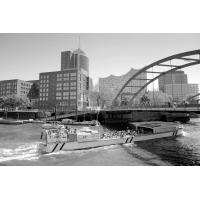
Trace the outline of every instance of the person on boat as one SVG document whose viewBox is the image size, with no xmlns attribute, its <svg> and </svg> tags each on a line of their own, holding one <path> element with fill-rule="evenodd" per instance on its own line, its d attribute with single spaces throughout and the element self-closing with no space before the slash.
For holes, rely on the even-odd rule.
<svg viewBox="0 0 200 200">
<path fill-rule="evenodd" d="M 136 136 L 137 134 L 137 132 L 136 131 L 132 131 L 131 134 L 132 136 Z"/>
<path fill-rule="evenodd" d="M 68 125 L 64 125 L 66 130 L 67 128 L 68 130 Z"/>
<path fill-rule="evenodd" d="M 127 126 L 127 133 L 129 136 L 131 132 L 129 128 Z"/>
<path fill-rule="evenodd" d="M 105 138 L 105 134 L 103 132 L 101 135 L 101 138 Z"/>
<path fill-rule="evenodd" d="M 138 128 L 138 132 L 137 133 L 141 135 L 142 134 L 144 134 L 144 130 L 142 128 Z"/>
</svg>

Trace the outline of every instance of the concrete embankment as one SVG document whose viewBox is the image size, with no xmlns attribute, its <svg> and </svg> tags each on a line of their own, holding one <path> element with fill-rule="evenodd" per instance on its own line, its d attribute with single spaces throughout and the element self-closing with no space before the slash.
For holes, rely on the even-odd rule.
<svg viewBox="0 0 200 200">
<path fill-rule="evenodd" d="M 0 113 L 0 118 L 7 118 L 18 119 L 22 120 L 33 119 L 39 119 L 45 116 L 44 115 L 42 112 L 38 111 L 10 111 L 6 112 L 2 111 Z"/>
</svg>

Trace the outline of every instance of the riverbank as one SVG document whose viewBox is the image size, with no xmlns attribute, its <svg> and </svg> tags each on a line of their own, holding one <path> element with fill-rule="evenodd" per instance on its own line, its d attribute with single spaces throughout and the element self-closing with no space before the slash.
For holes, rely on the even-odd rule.
<svg viewBox="0 0 200 200">
<path fill-rule="evenodd" d="M 17 120 L 10 118 L 8 119 L 0 118 L 0 124 L 9 125 L 19 125 L 29 123 L 44 123 L 44 121 L 38 120 L 28 119 L 30 120 Z"/>
<path fill-rule="evenodd" d="M 22 111 L 21 110 L 17 111 L 0 111 L 0 118 L 6 118 L 13 119 L 18 120 L 16 119 L 21 120 L 36 119 L 40 119 L 45 117 L 45 113 L 44 113 L 41 111 L 26 110 Z"/>
</svg>

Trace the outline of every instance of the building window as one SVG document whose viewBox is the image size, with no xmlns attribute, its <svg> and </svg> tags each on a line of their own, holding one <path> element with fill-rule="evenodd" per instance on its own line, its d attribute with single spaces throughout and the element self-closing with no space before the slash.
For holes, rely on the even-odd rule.
<svg viewBox="0 0 200 200">
<path fill-rule="evenodd" d="M 64 86 L 63 89 L 64 90 L 69 90 L 69 87 L 68 86 Z"/>
<path fill-rule="evenodd" d="M 57 83 L 57 85 L 56 89 L 58 90 L 62 90 L 62 84 L 61 83 Z"/>
<path fill-rule="evenodd" d="M 62 78 L 57 78 L 57 81 L 62 81 Z"/>
<path fill-rule="evenodd" d="M 72 77 L 69 79 L 73 80 L 76 80 L 76 76 Z"/>
<path fill-rule="evenodd" d="M 72 72 L 74 73 L 70 73 L 70 76 L 76 76 L 76 72 Z"/>
<path fill-rule="evenodd" d="M 70 82 L 70 86 L 76 86 L 76 82 Z"/>
<path fill-rule="evenodd" d="M 69 77 L 69 73 L 64 73 L 64 77 Z"/>
<path fill-rule="evenodd" d="M 65 77 L 64 76 L 63 81 L 69 81 L 69 77 Z"/>
<path fill-rule="evenodd" d="M 64 101 L 65 100 L 68 100 L 69 98 L 69 96 L 63 96 Z"/>
<path fill-rule="evenodd" d="M 76 90 L 76 87 L 74 86 L 69 88 L 72 90 Z"/>
<path fill-rule="evenodd" d="M 71 90 L 70 95 L 76 95 L 76 91 L 72 91 Z"/>
<path fill-rule="evenodd" d="M 65 82 L 64 84 L 63 82 L 63 86 L 69 86 L 69 82 Z"/>
<path fill-rule="evenodd" d="M 56 96 L 61 96 L 63 94 L 60 92 L 56 92 Z"/>
<path fill-rule="evenodd" d="M 58 77 L 62 77 L 62 73 L 58 73 L 57 76 Z"/>
<path fill-rule="evenodd" d="M 69 94 L 69 92 L 63 92 L 63 96 L 68 96 Z"/>
<path fill-rule="evenodd" d="M 70 96 L 70 99 L 76 99 L 76 96 Z"/>
</svg>

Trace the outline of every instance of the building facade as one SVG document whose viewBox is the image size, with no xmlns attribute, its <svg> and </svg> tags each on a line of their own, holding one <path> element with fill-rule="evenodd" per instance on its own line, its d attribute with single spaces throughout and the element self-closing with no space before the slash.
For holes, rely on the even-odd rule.
<svg viewBox="0 0 200 200">
<path fill-rule="evenodd" d="M 29 92 L 31 88 L 32 84 L 33 83 L 17 79 L 12 79 L 14 80 L 4 80 L 0 81 L 0 97 L 5 96 L 13 96 L 13 95 L 19 98 L 26 99 Z"/>
<path fill-rule="evenodd" d="M 184 73 L 184 71 L 177 71 L 167 74 L 164 75 L 159 78 L 158 77 L 159 89 L 160 91 L 165 92 L 165 86 L 169 84 L 187 84 L 188 82 L 187 74 Z"/>
<path fill-rule="evenodd" d="M 128 79 L 135 74 L 139 70 L 132 69 L 130 71 L 125 74 L 121 76 L 117 76 L 111 75 L 105 78 L 99 78 L 99 92 L 102 97 L 105 101 L 105 105 L 108 107 L 112 105 L 112 102 L 116 96 L 119 91 Z M 146 73 L 142 73 L 139 77 L 138 75 L 138 79 L 142 79 L 144 80 L 134 80 L 129 83 L 129 86 L 142 86 L 147 82 L 144 79 L 147 79 L 147 75 Z M 136 87 L 127 87 L 123 92 L 123 94 L 121 95 L 121 99 L 122 98 L 130 99 L 137 89 Z M 141 96 L 146 90 L 144 88 L 144 91 L 135 99 L 136 103 Z"/>
<path fill-rule="evenodd" d="M 174 101 L 180 102 L 187 99 L 187 98 L 196 94 L 200 91 L 199 90 L 198 84 L 168 84 L 164 86 L 166 87 L 165 88 L 166 94 L 167 94 L 172 96 Z"/>
<path fill-rule="evenodd" d="M 50 72 L 40 73 L 39 79 L 40 91 L 39 107 L 42 109 L 46 109 L 50 110 L 56 107 L 59 110 L 67 111 L 72 110 L 84 110 L 88 106 L 89 100 L 88 101 L 89 95 L 89 60 L 85 53 L 82 50 L 78 49 L 73 52 L 67 51 L 61 53 L 61 71 Z"/>
<path fill-rule="evenodd" d="M 170 73 L 160 77 L 158 80 L 159 84 L 159 91 L 161 91 L 167 94 L 168 95 L 172 96 L 172 98 L 174 101 L 181 102 L 184 100 L 185 100 L 190 96 L 197 94 L 199 91 L 198 84 L 192 84 L 188 83 L 188 79 L 187 74 L 184 73 L 184 71 L 176 71 L 171 73 Z"/>
</svg>

